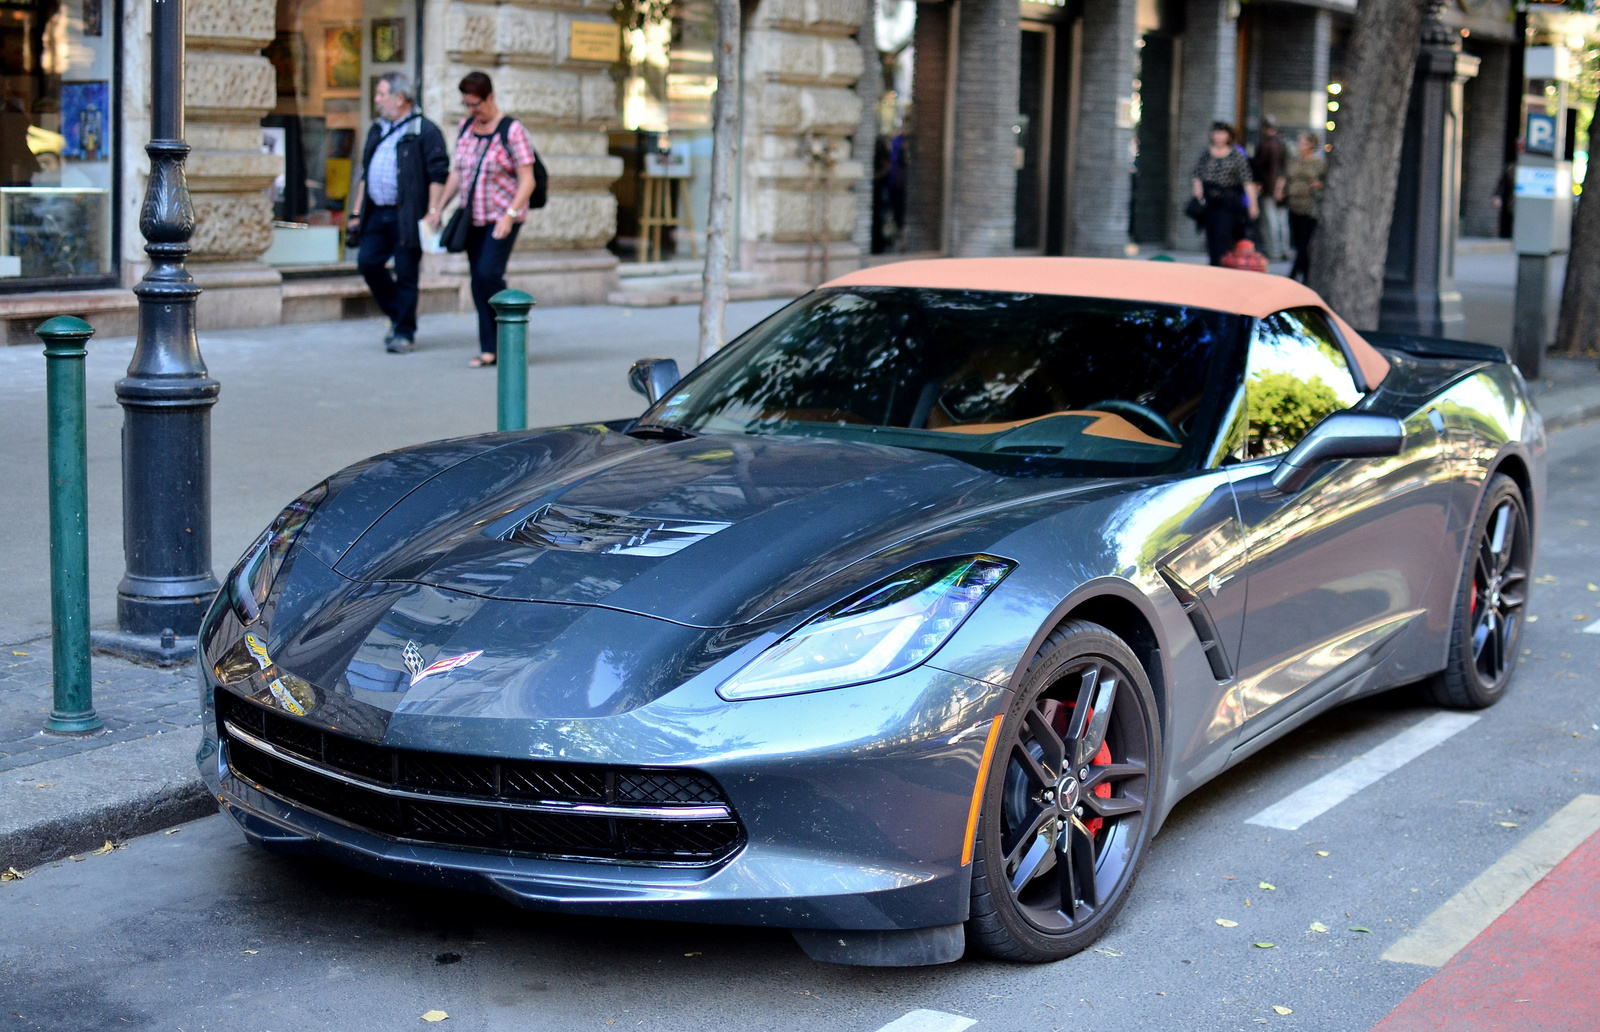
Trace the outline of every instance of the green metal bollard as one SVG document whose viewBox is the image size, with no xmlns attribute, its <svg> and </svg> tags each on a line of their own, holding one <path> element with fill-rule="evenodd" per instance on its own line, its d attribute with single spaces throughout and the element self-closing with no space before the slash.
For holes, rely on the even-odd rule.
<svg viewBox="0 0 1600 1032">
<path fill-rule="evenodd" d="M 497 429 L 501 431 L 525 429 L 527 425 L 527 373 L 526 342 L 529 310 L 536 304 L 534 298 L 521 290 L 507 289 L 496 293 L 489 301 L 496 313 L 498 357 L 497 361 L 498 379 Z"/>
<path fill-rule="evenodd" d="M 87 321 L 60 315 L 44 322 L 34 331 L 43 341 L 47 367 L 48 449 L 52 618 L 53 706 L 45 730 L 62 733 L 84 733 L 103 726 L 93 709 L 90 659 L 86 466 L 86 342 L 94 331 Z"/>
</svg>

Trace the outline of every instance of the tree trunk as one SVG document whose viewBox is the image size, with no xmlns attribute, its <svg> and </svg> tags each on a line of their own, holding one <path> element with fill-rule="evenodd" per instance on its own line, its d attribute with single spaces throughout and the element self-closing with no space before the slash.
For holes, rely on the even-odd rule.
<svg viewBox="0 0 1600 1032">
<path fill-rule="evenodd" d="M 1339 96 L 1338 141 L 1330 156 L 1328 178 L 1317 232 L 1313 238 L 1310 283 L 1335 311 L 1357 328 L 1376 328 L 1403 140 L 1424 16 L 1438 0 L 1359 0 L 1355 26 L 1346 52 L 1344 88 Z"/>
<path fill-rule="evenodd" d="M 704 270 L 699 325 L 698 360 L 703 362 L 726 342 L 725 313 L 728 296 L 734 175 L 738 166 L 739 126 L 739 84 L 741 19 L 740 0 L 717 0 L 718 40 L 715 67 L 718 81 L 713 104 L 713 148 L 707 234 L 707 256 Z"/>
<path fill-rule="evenodd" d="M 1600 350 L 1600 173 L 1590 180 L 1574 215 L 1570 252 L 1568 257 L 1556 337 L 1552 351 L 1574 356 L 1592 355 Z M 1591 134 L 1598 128 L 1591 123 Z"/>
</svg>

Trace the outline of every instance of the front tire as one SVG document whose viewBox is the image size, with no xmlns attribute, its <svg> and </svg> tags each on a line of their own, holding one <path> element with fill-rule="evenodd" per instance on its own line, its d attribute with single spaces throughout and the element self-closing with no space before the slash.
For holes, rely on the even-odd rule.
<svg viewBox="0 0 1600 1032">
<path fill-rule="evenodd" d="M 1523 495 L 1514 480 L 1502 474 L 1495 474 L 1487 486 L 1473 530 L 1460 579 L 1451 626 L 1448 666 L 1430 681 L 1430 693 L 1439 704 L 1459 709 L 1483 709 L 1501 699 L 1514 671 L 1527 600 L 1532 541 Z"/>
<path fill-rule="evenodd" d="M 989 772 L 974 850 L 968 941 L 992 957 L 1023 962 L 1053 962 L 1083 950 L 1101 935 L 1124 904 L 1152 834 L 1161 752 L 1155 697 L 1141 664 L 1124 642 L 1105 627 L 1082 621 L 1068 621 L 1051 634 L 1030 666 L 1001 728 L 1001 740 Z"/>
</svg>

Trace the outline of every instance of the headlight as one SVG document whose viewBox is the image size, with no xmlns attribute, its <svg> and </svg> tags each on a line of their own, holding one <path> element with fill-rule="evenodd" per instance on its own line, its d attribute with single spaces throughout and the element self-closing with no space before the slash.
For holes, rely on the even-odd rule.
<svg viewBox="0 0 1600 1032">
<path fill-rule="evenodd" d="M 760 654 L 757 658 L 721 685 L 717 694 L 729 701 L 793 694 L 851 685 L 895 675 L 916 666 L 938 649 L 951 636 L 973 609 L 1015 566 L 1009 561 L 981 555 L 940 560 L 911 567 L 870 587 L 817 616 Z"/>
<path fill-rule="evenodd" d="M 289 504 L 247 550 L 232 570 L 225 587 L 234 611 L 243 625 L 249 625 L 258 619 L 283 560 L 306 523 L 328 493 L 325 481 L 313 487 Z"/>
</svg>

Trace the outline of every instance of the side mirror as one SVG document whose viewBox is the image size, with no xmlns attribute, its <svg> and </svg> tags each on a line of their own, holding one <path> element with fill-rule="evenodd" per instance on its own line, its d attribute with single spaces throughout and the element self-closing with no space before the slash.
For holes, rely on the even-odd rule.
<svg viewBox="0 0 1600 1032">
<path fill-rule="evenodd" d="M 1321 466 L 1329 461 L 1357 458 L 1375 458 L 1399 454 L 1404 446 L 1405 432 L 1402 423 L 1393 417 L 1351 412 L 1339 412 L 1330 415 L 1317 424 L 1281 461 L 1271 476 L 1272 486 L 1285 493 L 1294 493 L 1304 486 Z"/>
<path fill-rule="evenodd" d="M 676 361 L 672 359 L 662 358 L 646 358 L 635 361 L 630 368 L 628 376 L 630 387 L 636 392 L 645 396 L 651 404 L 655 403 L 679 381 L 680 375 Z"/>
</svg>

